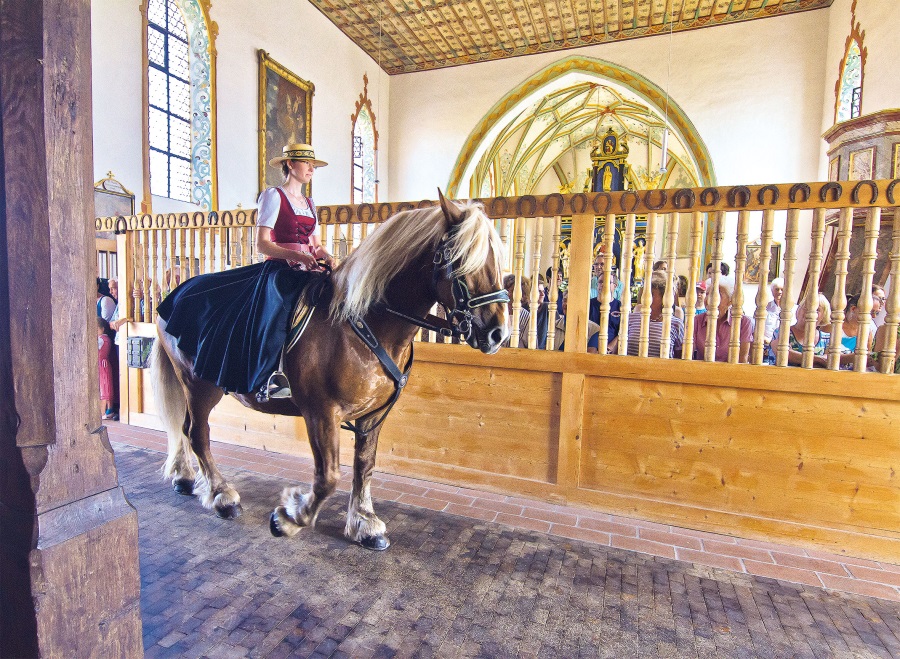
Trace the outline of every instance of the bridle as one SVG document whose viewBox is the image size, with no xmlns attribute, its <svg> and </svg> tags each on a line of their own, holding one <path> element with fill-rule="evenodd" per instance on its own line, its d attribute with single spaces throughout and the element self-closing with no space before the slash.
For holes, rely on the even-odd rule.
<svg viewBox="0 0 900 659">
<path fill-rule="evenodd" d="M 502 289 L 479 295 L 472 296 L 463 276 L 453 276 L 459 265 L 458 261 L 453 261 L 449 244 L 455 233 L 455 227 L 444 234 L 438 244 L 434 253 L 432 274 L 430 286 L 432 294 L 444 310 L 446 318 L 441 318 L 428 313 L 424 319 L 401 312 L 386 305 L 385 310 L 422 328 L 435 331 L 446 337 L 456 337 L 468 342 L 474 330 L 474 309 L 496 303 L 508 303 L 510 299 L 507 291 Z M 440 301 L 437 288 L 442 279 L 450 281 L 453 301 L 453 309 Z"/>
</svg>

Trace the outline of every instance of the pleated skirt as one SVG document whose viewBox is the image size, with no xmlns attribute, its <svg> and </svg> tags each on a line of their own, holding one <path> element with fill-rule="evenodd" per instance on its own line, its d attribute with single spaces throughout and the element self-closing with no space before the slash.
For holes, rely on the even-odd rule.
<svg viewBox="0 0 900 659">
<path fill-rule="evenodd" d="M 204 380 L 215 383 L 229 392 L 245 394 L 258 391 L 277 367 L 286 337 L 291 313 L 311 273 L 291 269 L 285 261 L 271 260 L 249 266 L 193 277 L 179 286 L 163 300 L 156 311 L 166 322 L 166 332 L 176 338 L 179 349 L 193 358 L 195 375 Z"/>
</svg>

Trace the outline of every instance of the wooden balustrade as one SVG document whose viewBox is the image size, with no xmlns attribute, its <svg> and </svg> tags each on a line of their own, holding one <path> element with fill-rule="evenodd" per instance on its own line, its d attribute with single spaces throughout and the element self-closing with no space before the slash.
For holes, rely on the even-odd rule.
<svg viewBox="0 0 900 659">
<path fill-rule="evenodd" d="M 624 291 L 619 316 L 618 355 L 628 354 L 628 324 L 640 327 L 636 354 L 669 357 L 677 296 L 677 268 L 687 275 L 686 319 L 680 357 L 691 361 L 698 340 L 705 344 L 700 360 L 715 361 L 719 315 L 719 264 L 733 254 L 735 287 L 730 310 L 731 324 L 727 362 L 738 363 L 742 350 L 739 328 L 745 314 L 755 323 L 749 354 L 752 365 L 774 360 L 779 367 L 798 360 L 804 368 L 813 368 L 817 340 L 816 317 L 820 289 L 831 290 L 831 342 L 824 356 L 828 369 L 851 368 L 861 372 L 873 366 L 869 351 L 875 332 L 871 284 L 884 284 L 885 272 L 900 272 L 900 229 L 894 180 L 852 184 L 820 183 L 635 192 L 511 197 L 480 199 L 488 216 L 495 220 L 506 251 L 502 264 L 515 278 L 510 315 L 517 320 L 521 309 L 547 305 L 546 348 L 552 350 L 557 340 L 556 311 L 561 304 L 555 280 L 558 272 L 585 266 L 593 260 L 592 245 L 571 241 L 568 250 L 561 250 L 565 223 L 573 227 L 602 218 L 604 243 L 612 245 L 619 230 Z M 126 316 L 145 322 L 155 321 L 155 306 L 181 281 L 199 274 L 255 263 L 255 210 L 97 218 L 97 229 L 119 233 L 120 290 L 133 292 L 126 297 Z M 366 236 L 396 211 L 437 205 L 437 201 L 322 207 L 318 209 L 322 242 L 339 258 L 351 253 Z M 769 350 L 765 333 L 771 256 L 777 215 L 784 228 L 784 292 L 775 337 Z M 888 337 L 877 370 L 892 373 L 897 355 L 897 329 L 900 324 L 900 287 L 895 276 L 888 286 L 885 324 Z M 599 322 L 598 351 L 607 353 L 612 296 L 609 285 L 614 265 L 613 249 L 603 251 L 603 275 L 598 284 Z M 714 267 L 707 294 L 708 320 L 706 337 L 695 336 L 693 317 L 697 282 L 705 278 L 704 264 L 711 261 Z M 847 320 L 847 293 L 859 294 L 857 347 L 854 355 L 842 354 L 840 338 Z M 661 319 L 651 318 L 650 281 L 654 260 L 666 261 L 667 272 Z M 758 286 L 750 299 L 744 282 L 751 225 L 759 227 Z M 538 314 L 533 312 L 526 328 L 512 321 L 510 345 L 536 348 L 545 343 L 539 334 Z M 795 299 L 805 311 L 806 332 L 794 340 L 804 347 L 802 357 L 791 357 L 791 330 Z M 876 272 L 880 236 L 890 233 L 889 267 Z M 548 283 L 546 301 L 539 301 L 538 275 L 549 268 L 554 281 Z M 643 254 L 637 257 L 634 241 L 639 218 L 645 222 Z M 586 318 L 583 326 L 570 322 L 565 335 L 588 339 Z M 661 321 L 661 346 L 649 343 L 650 324 Z M 851 244 L 854 228 L 865 214 L 865 237 Z M 528 276 L 533 287 L 528 298 L 522 297 L 521 280 Z M 633 258 L 641 258 L 642 277 L 633 277 Z M 729 227 L 734 231 L 734 253 L 724 241 Z M 638 309 L 632 309 L 631 284 L 637 288 Z M 825 269 L 833 273 L 833 283 L 820 280 Z M 827 230 L 834 233 L 834 248 L 826 243 Z M 862 290 L 848 290 L 851 276 L 856 283 Z M 633 312 L 640 315 L 640 323 L 628 323 Z M 756 300 L 752 312 L 744 306 L 748 299 Z"/>
</svg>

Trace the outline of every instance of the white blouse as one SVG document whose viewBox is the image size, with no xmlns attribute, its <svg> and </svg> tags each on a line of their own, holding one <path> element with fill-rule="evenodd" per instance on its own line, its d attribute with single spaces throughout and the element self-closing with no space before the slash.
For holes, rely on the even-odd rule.
<svg viewBox="0 0 900 659">
<path fill-rule="evenodd" d="M 281 206 L 281 196 L 278 192 L 278 188 L 268 188 L 260 194 L 258 201 L 258 205 L 257 226 L 262 227 L 274 228 Z M 290 195 L 285 193 L 294 213 L 300 215 L 307 217 L 316 218 L 310 208 L 301 208 L 296 205 L 295 201 L 291 199 Z"/>
</svg>

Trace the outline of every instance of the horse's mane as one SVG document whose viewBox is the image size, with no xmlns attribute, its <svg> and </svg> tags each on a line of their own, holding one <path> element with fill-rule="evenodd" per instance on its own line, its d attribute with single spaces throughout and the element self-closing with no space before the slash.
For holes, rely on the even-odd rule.
<svg viewBox="0 0 900 659">
<path fill-rule="evenodd" d="M 355 320 L 363 317 L 372 306 L 382 302 L 389 282 L 402 270 L 427 249 L 432 251 L 449 227 L 439 206 L 400 212 L 393 216 L 365 239 L 335 271 L 332 277 L 335 292 L 331 304 L 330 313 L 333 318 L 343 320 Z M 458 205 L 464 216 L 449 245 L 451 260 L 460 264 L 454 274 L 464 276 L 483 268 L 491 253 L 499 279 L 502 244 L 491 222 L 484 213 L 481 204 L 466 202 Z"/>
</svg>

